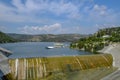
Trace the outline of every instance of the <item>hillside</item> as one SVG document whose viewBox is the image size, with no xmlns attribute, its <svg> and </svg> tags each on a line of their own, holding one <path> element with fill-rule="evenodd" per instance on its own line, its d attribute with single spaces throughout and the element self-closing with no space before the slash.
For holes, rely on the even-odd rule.
<svg viewBox="0 0 120 80">
<path fill-rule="evenodd" d="M 89 35 L 72 34 L 56 34 L 58 35 L 50 34 L 45 34 L 35 35 L 21 34 L 7 34 L 10 36 L 18 40 L 23 41 L 28 41 L 33 42 L 31 41 L 35 42 L 33 41 L 37 42 L 41 41 L 42 42 L 71 42 L 79 40 L 79 39 L 87 36 Z"/>
<path fill-rule="evenodd" d="M 10 37 L 4 33 L 0 31 L 0 43 L 4 43 L 11 42 L 15 42 L 16 40 L 11 37 Z"/>
<path fill-rule="evenodd" d="M 71 44 L 71 48 L 75 48 L 83 50 L 92 52 L 96 52 L 96 51 L 101 49 L 105 47 L 103 46 L 107 46 L 111 43 L 115 43 L 113 42 L 117 43 L 115 42 L 120 42 L 120 27 L 114 27 L 110 28 L 106 28 L 98 30 L 97 32 L 90 36 L 86 38 L 84 38 L 78 39 L 80 40 Z"/>
</svg>

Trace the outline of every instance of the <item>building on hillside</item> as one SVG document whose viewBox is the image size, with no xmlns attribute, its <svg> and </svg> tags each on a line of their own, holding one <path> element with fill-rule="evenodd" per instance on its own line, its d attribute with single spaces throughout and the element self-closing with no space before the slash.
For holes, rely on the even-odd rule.
<svg viewBox="0 0 120 80">
<path fill-rule="evenodd" d="M 104 35 L 101 37 L 105 38 L 109 38 L 111 36 L 109 35 Z"/>
</svg>

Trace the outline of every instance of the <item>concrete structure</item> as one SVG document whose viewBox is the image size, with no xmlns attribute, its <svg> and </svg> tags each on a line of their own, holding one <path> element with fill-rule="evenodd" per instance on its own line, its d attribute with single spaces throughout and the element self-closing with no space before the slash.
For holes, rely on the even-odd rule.
<svg viewBox="0 0 120 80">
<path fill-rule="evenodd" d="M 105 53 L 103 54 L 108 53 L 110 53 L 113 57 L 113 66 L 118 68 L 118 70 L 111 74 L 100 80 L 120 80 L 120 43 L 114 43 L 110 44 L 109 46 L 107 46 L 98 52 Z"/>
<path fill-rule="evenodd" d="M 10 68 L 9 67 L 8 58 L 7 57 L 12 53 L 10 51 L 0 47 L 0 80 L 11 80 L 11 78 L 9 78 L 13 76 L 10 76 Z"/>
<path fill-rule="evenodd" d="M 112 66 L 113 58 L 111 54 L 100 54 L 96 55 L 90 55 L 76 56 L 72 56 L 54 57 L 43 57 L 27 58 L 23 58 L 9 59 L 9 62 L 11 70 L 11 74 L 12 74 L 14 79 L 17 80 L 58 80 L 59 77 L 59 80 L 70 80 L 72 79 L 63 79 L 68 77 L 63 76 L 66 75 L 70 77 L 73 72 L 74 77 L 73 75 L 72 78 L 73 78 L 72 80 L 99 80 L 109 74 L 116 70 L 112 68 Z M 87 79 L 85 77 L 86 75 L 89 79 Z M 84 74 L 84 70 L 85 72 L 87 74 Z M 79 79 L 74 79 L 77 77 Z M 84 77 L 86 79 L 81 79 Z M 92 73 L 93 72 L 95 73 Z M 80 76 L 77 76 L 78 75 Z"/>
<path fill-rule="evenodd" d="M 7 57 L 12 54 L 12 52 L 8 50 L 1 47 L 0 48 L 0 52 L 3 52 L 1 53 Z"/>
</svg>

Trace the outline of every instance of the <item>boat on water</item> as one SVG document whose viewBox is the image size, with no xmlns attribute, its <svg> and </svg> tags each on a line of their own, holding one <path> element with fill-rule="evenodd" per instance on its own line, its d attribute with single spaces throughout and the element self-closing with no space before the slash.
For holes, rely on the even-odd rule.
<svg viewBox="0 0 120 80">
<path fill-rule="evenodd" d="M 46 49 L 52 49 L 56 47 L 53 46 L 47 46 Z"/>
<path fill-rule="evenodd" d="M 53 46 L 48 46 L 45 48 L 49 49 L 58 48 L 64 47 L 64 44 L 60 43 L 54 43 Z"/>
<path fill-rule="evenodd" d="M 64 46 L 64 44 L 60 43 L 54 43 L 54 47 L 57 48 L 65 47 Z"/>
</svg>

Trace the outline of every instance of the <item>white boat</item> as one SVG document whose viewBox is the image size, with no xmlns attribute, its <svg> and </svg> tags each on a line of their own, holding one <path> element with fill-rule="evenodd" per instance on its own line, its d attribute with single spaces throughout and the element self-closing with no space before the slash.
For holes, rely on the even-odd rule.
<svg viewBox="0 0 120 80">
<path fill-rule="evenodd" d="M 53 49 L 55 47 L 53 46 L 48 46 L 45 48 L 49 49 Z"/>
<path fill-rule="evenodd" d="M 59 48 L 64 47 L 64 44 L 60 43 L 54 43 L 54 47 Z"/>
<path fill-rule="evenodd" d="M 47 46 L 46 49 L 51 49 L 56 48 L 60 48 L 64 47 L 64 44 L 60 43 L 54 43 L 53 46 Z"/>
</svg>

